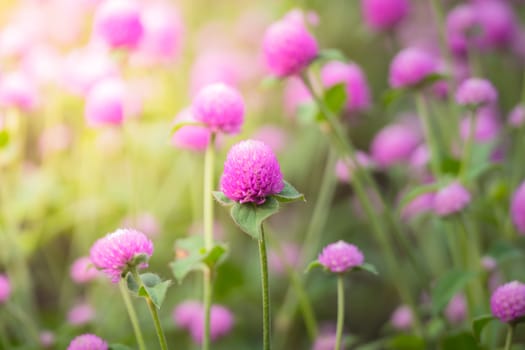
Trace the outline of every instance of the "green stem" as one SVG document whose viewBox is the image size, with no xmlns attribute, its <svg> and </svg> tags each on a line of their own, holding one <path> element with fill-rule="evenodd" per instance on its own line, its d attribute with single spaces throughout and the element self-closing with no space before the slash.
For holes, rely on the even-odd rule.
<svg viewBox="0 0 525 350">
<path fill-rule="evenodd" d="M 264 229 L 261 224 L 261 236 L 258 242 L 259 247 L 260 263 L 261 272 L 262 294 L 263 325 L 263 350 L 271 350 L 271 327 L 270 318 L 271 320 L 270 311 L 269 286 L 267 255 L 265 238 Z"/>
<path fill-rule="evenodd" d="M 460 178 L 464 180 L 466 175 L 467 175 L 468 169 L 470 165 L 470 161 L 472 154 L 472 147 L 475 139 L 475 135 L 477 120 L 474 110 L 469 113 L 470 124 L 469 127 L 469 131 L 465 145 L 463 157 L 463 162 L 460 173 Z"/>
<path fill-rule="evenodd" d="M 211 311 L 212 291 L 211 270 L 207 265 L 203 271 L 203 294 L 204 316 L 204 334 L 202 344 L 202 350 L 208 350 L 210 346 L 210 327 Z"/>
<path fill-rule="evenodd" d="M 317 322 L 315 318 L 315 314 L 312 305 L 304 288 L 304 284 L 296 271 L 291 271 L 290 277 L 293 288 L 298 299 L 305 325 L 308 335 L 311 340 L 315 339 L 317 335 Z"/>
<path fill-rule="evenodd" d="M 119 286 L 121 293 L 123 299 L 130 319 L 135 336 L 138 345 L 140 350 L 147 350 L 145 345 L 144 340 L 139 324 L 137 315 L 131 301 L 126 285 L 125 286 L 126 281 L 123 279 L 120 280 Z"/>
<path fill-rule="evenodd" d="M 430 155 L 431 167 L 434 176 L 439 176 L 440 172 L 440 157 L 438 145 L 432 131 L 432 126 L 427 106 L 425 100 L 423 92 L 418 92 L 416 96 L 416 108 L 420 119 L 422 123 L 426 141 L 430 151 Z"/>
<path fill-rule="evenodd" d="M 343 331 L 345 307 L 344 304 L 344 282 L 343 275 L 340 274 L 338 277 L 337 284 L 338 301 L 337 310 L 337 320 L 336 337 L 335 350 L 341 350 L 342 331 Z"/>
<path fill-rule="evenodd" d="M 149 310 L 153 319 L 155 328 L 160 345 L 161 350 L 168 350 L 166 338 L 163 331 L 160 321 L 157 309 L 149 296 L 145 296 L 146 302 Z M 134 267 L 131 272 L 138 286 L 139 290 L 144 286 L 143 282 L 140 276 Z"/>
<path fill-rule="evenodd" d="M 512 340 L 514 332 L 515 326 L 516 325 L 509 324 L 506 338 L 505 346 L 504 350 L 511 350 Z"/>
</svg>

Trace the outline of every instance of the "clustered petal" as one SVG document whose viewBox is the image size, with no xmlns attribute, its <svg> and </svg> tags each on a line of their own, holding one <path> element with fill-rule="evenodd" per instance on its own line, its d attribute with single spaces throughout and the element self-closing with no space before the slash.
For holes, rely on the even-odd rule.
<svg viewBox="0 0 525 350">
<path fill-rule="evenodd" d="M 512 281 L 497 288 L 492 295 L 490 300 L 492 314 L 503 322 L 511 322 L 516 319 L 525 316 L 525 284 L 517 281 Z"/>
<path fill-rule="evenodd" d="M 76 259 L 71 266 L 70 271 L 70 276 L 74 282 L 80 284 L 88 282 L 94 279 L 99 276 L 99 273 L 93 265 L 89 257 L 81 257 Z"/>
<path fill-rule="evenodd" d="M 422 82 L 427 77 L 432 74 L 437 72 L 438 64 L 434 57 L 425 51 L 415 48 L 408 48 L 401 51 L 395 56 L 390 65 L 389 82 L 393 88 L 412 87 Z"/>
<path fill-rule="evenodd" d="M 335 273 L 341 273 L 363 264 L 364 260 L 364 256 L 360 250 L 354 245 L 339 240 L 338 242 L 330 244 L 323 249 L 318 258 L 319 263 L 329 270 Z"/>
<path fill-rule="evenodd" d="M 456 95 L 456 101 L 461 105 L 467 105 L 478 106 L 490 104 L 496 102 L 497 98 L 497 92 L 491 82 L 485 79 L 477 78 L 471 78 L 464 81 L 458 88 Z"/>
<path fill-rule="evenodd" d="M 136 2 L 128 0 L 111 0 L 100 3 L 95 15 L 94 26 L 95 33 L 101 37 L 111 48 L 119 48 L 132 49 L 138 46 L 142 37 L 144 30 L 141 20 L 140 13 L 140 9 Z"/>
<path fill-rule="evenodd" d="M 72 340 L 67 349 L 68 350 L 108 350 L 108 346 L 107 342 L 97 336 L 93 334 L 84 334 L 78 336 Z"/>
<path fill-rule="evenodd" d="M 470 202 L 471 196 L 467 189 L 457 182 L 454 182 L 439 190 L 436 194 L 434 198 L 434 210 L 437 214 L 441 216 L 445 216 L 453 214 L 462 211 Z"/>
</svg>

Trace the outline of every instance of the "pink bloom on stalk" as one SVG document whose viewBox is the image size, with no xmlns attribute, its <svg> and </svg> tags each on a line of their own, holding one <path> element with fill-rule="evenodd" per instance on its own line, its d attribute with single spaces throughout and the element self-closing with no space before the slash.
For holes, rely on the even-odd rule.
<svg viewBox="0 0 525 350">
<path fill-rule="evenodd" d="M 525 234 L 525 182 L 523 182 L 514 193 L 512 198 L 511 205 L 511 210 L 510 208 L 512 220 L 516 228 L 520 234 Z"/>
<path fill-rule="evenodd" d="M 274 23 L 266 30 L 263 41 L 263 48 L 266 64 L 271 73 L 277 76 L 282 77 L 299 74 L 302 71 L 315 59 L 318 53 L 318 46 L 316 40 L 308 31 L 304 24 L 300 21 L 285 17 L 284 19 Z"/>
<path fill-rule="evenodd" d="M 225 307 L 220 305 L 212 305 L 210 312 L 210 336 L 212 341 L 215 341 L 229 333 L 233 327 L 234 321 L 233 313 Z M 201 311 L 189 326 L 189 329 L 191 336 L 196 343 L 201 344 L 204 336 L 204 308 Z"/>
<path fill-rule="evenodd" d="M 456 100 L 458 104 L 463 105 L 479 107 L 480 106 L 494 104 L 497 100 L 498 94 L 495 88 L 489 80 L 478 78 L 469 78 L 461 83 L 456 93 Z"/>
<path fill-rule="evenodd" d="M 94 31 L 99 36 L 112 48 L 117 49 L 133 49 L 138 46 L 144 31 L 140 15 L 140 9 L 137 3 L 132 0 L 108 0 L 101 3 L 97 8 L 94 21 Z"/>
<path fill-rule="evenodd" d="M 197 151 L 203 151 L 208 147 L 211 137 L 211 130 L 205 126 L 199 125 L 184 125 L 174 133 L 171 140 L 172 145 L 179 148 Z M 181 122 L 197 122 L 193 116 L 189 107 L 183 110 L 175 117 L 174 124 Z"/>
<path fill-rule="evenodd" d="M 482 108 L 477 111 L 475 116 L 476 120 L 474 136 L 475 140 L 476 141 L 481 143 L 490 141 L 496 138 L 501 128 L 495 109 L 488 107 Z M 461 120 L 460 129 L 460 135 L 463 140 L 467 139 L 469 135 L 471 123 L 471 118 L 467 116 Z"/>
<path fill-rule="evenodd" d="M 252 202 L 258 205 L 262 204 L 266 201 L 266 197 L 280 193 L 284 187 L 283 176 L 281 172 L 279 163 L 271 148 L 262 142 L 253 140 L 246 140 L 238 143 L 232 147 L 228 153 L 224 166 L 224 170 L 220 182 L 223 193 L 230 199 L 237 202 L 244 203 Z"/>
<path fill-rule="evenodd" d="M 108 350 L 108 346 L 107 342 L 97 336 L 93 334 L 85 334 L 78 336 L 72 340 L 67 349 L 68 350 Z"/>
<path fill-rule="evenodd" d="M 448 14 L 446 20 L 446 24 L 447 40 L 450 47 L 455 54 L 460 55 L 465 54 L 468 50 L 472 40 L 472 37 L 477 26 L 479 25 L 475 5 L 469 4 L 460 4 L 452 9 Z"/>
<path fill-rule="evenodd" d="M 461 211 L 469 204 L 471 200 L 471 196 L 467 189 L 458 182 L 452 182 L 452 183 L 439 190 L 436 194 L 434 198 L 434 212 L 440 216 L 446 216 L 457 213 Z"/>
<path fill-rule="evenodd" d="M 322 67 L 321 74 L 322 81 L 325 86 L 330 87 L 340 83 L 344 83 L 347 95 L 346 104 L 346 110 L 349 112 L 359 112 L 367 109 L 370 107 L 371 101 L 370 92 L 367 79 L 361 68 L 356 63 L 345 63 L 338 61 L 332 61 Z"/>
<path fill-rule="evenodd" d="M 92 88 L 86 97 L 85 110 L 85 115 L 88 125 L 95 127 L 106 125 L 119 125 L 123 123 L 126 111 L 126 88 L 123 82 L 119 79 L 107 79 L 100 82 Z"/>
<path fill-rule="evenodd" d="M 517 32 L 518 24 L 513 8 L 508 4 L 502 1 L 484 1 L 476 4 L 476 12 L 480 25 L 482 28 L 480 37 L 478 39 L 478 46 L 483 49 L 485 48 L 494 49 L 506 48 L 513 42 Z"/>
<path fill-rule="evenodd" d="M 181 303 L 174 308 L 172 315 L 173 320 L 177 326 L 187 329 L 191 326 L 203 311 L 203 307 L 201 303 L 197 301 L 192 300 L 188 300 Z"/>
<path fill-rule="evenodd" d="M 373 160 L 380 166 L 385 168 L 397 163 L 405 162 L 409 160 L 411 155 L 421 141 L 421 135 L 415 127 L 401 123 L 388 125 L 376 134 L 372 142 L 371 149 L 371 155 Z"/>
<path fill-rule="evenodd" d="M 390 321 L 392 325 L 395 329 L 403 331 L 407 331 L 411 329 L 413 321 L 413 317 L 411 309 L 407 305 L 402 305 L 395 309 L 391 317 Z"/>
<path fill-rule="evenodd" d="M 11 294 L 11 284 L 9 279 L 6 275 L 0 274 L 0 304 L 2 304 L 6 302 L 10 296 Z"/>
<path fill-rule="evenodd" d="M 191 113 L 196 120 L 204 123 L 214 132 L 221 132 L 229 134 L 239 133 L 244 120 L 245 107 L 243 98 L 237 90 L 222 83 L 214 83 L 203 88 L 195 97 L 192 102 Z"/>
<path fill-rule="evenodd" d="M 467 306 L 464 294 L 456 294 L 450 301 L 445 309 L 444 313 L 448 321 L 452 324 L 459 324 L 463 322 L 466 318 L 467 314 Z"/>
<path fill-rule="evenodd" d="M 18 72 L 13 72 L 1 77 L 0 80 L 0 105 L 6 108 L 17 108 L 25 112 L 34 110 L 38 102 L 38 92 L 32 78 L 25 74 Z"/>
<path fill-rule="evenodd" d="M 89 257 L 81 257 L 76 259 L 71 266 L 70 271 L 70 275 L 72 279 L 75 283 L 82 284 L 86 283 L 95 279 L 100 275 L 99 271 L 94 267 Z"/>
<path fill-rule="evenodd" d="M 431 192 L 427 192 L 429 193 L 424 193 L 416 197 L 411 201 L 407 204 L 405 206 L 402 210 L 401 216 L 405 220 L 410 220 L 415 217 L 423 213 L 431 211 L 434 207 L 434 200 L 435 194 Z"/>
<path fill-rule="evenodd" d="M 338 179 L 342 182 L 349 182 L 356 167 L 356 166 L 351 159 L 341 159 L 337 161 L 335 168 L 335 173 Z M 357 151 L 355 156 L 357 161 L 358 165 L 363 168 L 370 168 L 374 167 L 374 161 L 366 153 L 361 151 Z"/>
<path fill-rule="evenodd" d="M 424 142 L 423 144 L 421 144 L 417 147 L 415 149 L 411 154 L 409 159 L 409 163 L 411 167 L 415 170 L 422 171 L 424 171 L 426 166 L 429 162 L 430 158 L 430 153 L 428 147 Z"/>
<path fill-rule="evenodd" d="M 343 273 L 355 267 L 362 265 L 364 261 L 364 255 L 355 245 L 347 243 L 341 240 L 337 242 L 327 245 L 319 255 L 318 258 L 319 263 L 332 272 L 337 273 Z"/>
<path fill-rule="evenodd" d="M 314 344 L 312 346 L 312 350 L 334 350 L 336 345 L 336 335 L 335 331 L 329 332 L 331 333 L 326 332 L 319 334 L 315 340 Z M 338 350 L 343 350 L 345 344 L 341 344 L 341 346 Z"/>
<path fill-rule="evenodd" d="M 508 323 L 525 316 L 525 284 L 517 281 L 512 281 L 497 288 L 493 293 L 491 297 L 490 303 L 492 314 L 503 322 Z"/>
<path fill-rule="evenodd" d="M 39 337 L 40 345 L 44 348 L 51 348 L 55 343 L 55 337 L 54 333 L 48 330 L 45 330 L 40 332 Z"/>
<path fill-rule="evenodd" d="M 497 267 L 497 260 L 490 256 L 483 256 L 481 260 L 481 264 L 482 266 L 485 271 L 490 272 L 494 271 Z"/>
<path fill-rule="evenodd" d="M 363 16 L 365 21 L 368 26 L 375 30 L 391 30 L 407 17 L 410 9 L 410 4 L 408 0 L 361 0 Z"/>
<path fill-rule="evenodd" d="M 293 269 L 299 267 L 300 259 L 300 248 L 297 244 L 293 243 L 283 243 L 280 250 L 270 250 L 268 256 L 268 261 L 270 270 L 276 274 L 281 275 L 285 274 L 288 268 Z"/>
<path fill-rule="evenodd" d="M 521 104 L 519 104 L 513 108 L 508 117 L 508 123 L 513 127 L 518 128 L 524 125 L 525 125 L 525 105 Z"/>
<path fill-rule="evenodd" d="M 123 220 L 122 225 L 124 227 L 135 227 L 139 231 L 144 233 L 149 237 L 153 238 L 159 235 L 160 229 L 159 222 L 153 214 L 147 212 L 139 213 L 136 217 L 127 217 Z"/>
<path fill-rule="evenodd" d="M 311 103 L 313 100 L 311 94 L 300 79 L 296 77 L 292 77 L 287 79 L 283 96 L 284 98 L 284 107 L 286 112 L 289 117 L 295 118 L 298 112 L 299 107 L 303 104 Z"/>
<path fill-rule="evenodd" d="M 79 326 L 86 324 L 92 321 L 95 317 L 95 310 L 89 304 L 85 303 L 81 303 L 72 307 L 69 311 L 67 317 L 68 322 L 70 325 Z"/>
<path fill-rule="evenodd" d="M 146 255 L 149 259 L 153 252 L 153 244 L 149 238 L 141 232 L 131 229 L 118 229 L 118 230 L 105 236 L 97 240 L 91 248 L 90 253 L 91 260 L 96 267 L 106 273 L 113 283 L 117 283 L 122 277 L 123 273 L 127 272 L 136 255 Z M 145 268 L 148 266 L 147 262 L 142 262 L 136 267 L 141 268 Z"/>
<path fill-rule="evenodd" d="M 253 136 L 252 139 L 257 140 L 263 142 L 269 146 L 275 152 L 279 152 L 285 149 L 286 145 L 288 144 L 289 138 L 285 130 L 276 126 L 271 125 L 267 125 L 259 128 Z"/>
<path fill-rule="evenodd" d="M 399 52 L 393 59 L 390 65 L 389 80 L 390 85 L 394 88 L 412 87 L 422 82 L 427 77 L 432 74 L 437 72 L 438 66 L 437 60 L 430 54 L 420 49 L 414 48 L 406 48 Z"/>
</svg>

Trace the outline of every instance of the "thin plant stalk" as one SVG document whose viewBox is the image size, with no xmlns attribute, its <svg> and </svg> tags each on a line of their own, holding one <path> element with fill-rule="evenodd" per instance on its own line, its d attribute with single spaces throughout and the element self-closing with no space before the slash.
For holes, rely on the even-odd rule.
<svg viewBox="0 0 525 350">
<path fill-rule="evenodd" d="M 345 312 L 344 297 L 344 279 L 342 274 L 339 274 L 337 281 L 337 295 L 338 299 L 337 310 L 337 316 L 336 337 L 335 350 L 341 350 L 342 333 L 343 329 Z"/>
<path fill-rule="evenodd" d="M 504 350 L 511 350 L 513 334 L 514 334 L 515 325 L 509 323 L 506 338 L 505 346 Z"/>
<path fill-rule="evenodd" d="M 260 260 L 261 275 L 262 291 L 262 300 L 263 322 L 263 350 L 271 350 L 271 318 L 270 309 L 269 286 L 268 266 L 265 235 L 263 226 L 261 224 L 261 236 L 258 241 Z"/>
<path fill-rule="evenodd" d="M 470 161 L 472 156 L 472 149 L 474 142 L 475 138 L 475 134 L 477 123 L 477 119 L 475 115 L 475 111 L 469 111 L 469 131 L 465 145 L 463 155 L 463 159 L 460 174 L 460 179 L 465 179 L 468 172 L 468 169 L 470 165 Z"/>
<path fill-rule="evenodd" d="M 139 325 L 138 318 L 132 303 L 126 286 L 125 285 L 125 280 L 121 279 L 119 286 L 122 297 L 127 310 L 128 315 L 130 319 L 135 336 L 139 349 L 140 350 L 146 350 L 146 348 L 143 337 L 142 332 Z"/>
<path fill-rule="evenodd" d="M 432 126 L 429 114 L 424 95 L 422 92 L 418 92 L 415 99 L 418 115 L 421 120 L 425 136 L 430 152 L 430 156 L 431 168 L 434 176 L 440 176 L 440 157 L 438 145 L 436 140 L 432 131 Z"/>
</svg>

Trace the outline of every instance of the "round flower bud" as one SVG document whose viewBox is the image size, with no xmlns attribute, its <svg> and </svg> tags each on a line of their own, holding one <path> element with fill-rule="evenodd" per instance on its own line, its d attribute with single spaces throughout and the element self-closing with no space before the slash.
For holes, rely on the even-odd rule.
<svg viewBox="0 0 525 350">
<path fill-rule="evenodd" d="M 407 162 L 410 158 L 413 152 L 417 147 L 421 140 L 421 135 L 415 127 L 401 123 L 388 125 L 376 134 L 372 142 L 371 149 L 371 155 L 373 160 L 380 166 L 385 168 L 398 163 Z"/>
<path fill-rule="evenodd" d="M 513 195 L 511 203 L 511 214 L 512 220 L 516 228 L 520 234 L 525 234 L 525 182 L 523 182 L 518 188 Z"/>
<path fill-rule="evenodd" d="M 457 213 L 463 210 L 470 202 L 471 196 L 467 189 L 457 182 L 454 182 L 439 190 L 436 194 L 434 198 L 434 212 L 440 216 L 446 216 Z"/>
<path fill-rule="evenodd" d="M 72 279 L 75 283 L 81 284 L 86 283 L 98 277 L 99 276 L 99 272 L 93 265 L 89 257 L 81 257 L 76 259 L 71 266 L 70 271 L 70 275 Z"/>
<path fill-rule="evenodd" d="M 494 103 L 497 99 L 497 92 L 491 82 L 485 79 L 475 78 L 469 78 L 461 83 L 456 93 L 456 100 L 458 104 L 477 107 Z"/>
<path fill-rule="evenodd" d="M 407 331 L 412 327 L 413 317 L 412 313 L 409 307 L 405 305 L 401 305 L 394 311 L 391 317 L 390 321 L 393 327 L 398 330 Z"/>
<path fill-rule="evenodd" d="M 221 132 L 230 134 L 239 132 L 243 122 L 244 118 L 245 107 L 243 98 L 237 90 L 231 87 L 221 83 L 214 83 L 205 87 L 197 94 L 192 103 L 191 112 L 193 116 L 196 120 L 204 123 L 214 132 Z"/>
<path fill-rule="evenodd" d="M 9 278 L 5 275 L 0 274 L 0 304 L 1 304 L 5 303 L 8 299 L 11 293 L 11 284 Z"/>
<path fill-rule="evenodd" d="M 279 193 L 284 187 L 283 176 L 277 159 L 270 147 L 262 142 L 253 140 L 247 140 L 234 145 L 230 150 L 224 164 L 224 170 L 220 181 L 222 192 L 230 199 L 237 202 L 244 203 L 252 202 L 258 205 L 262 204 L 266 201 L 266 197 Z"/>
<path fill-rule="evenodd" d="M 525 316 L 525 284 L 517 281 L 512 281 L 497 288 L 493 293 L 491 297 L 490 303 L 492 314 L 503 322 L 508 323 Z"/>
<path fill-rule="evenodd" d="M 513 108 L 508 117 L 508 123 L 513 127 L 518 128 L 524 125 L 525 125 L 525 105 L 521 104 L 520 104 Z"/>
<path fill-rule="evenodd" d="M 140 16 L 140 9 L 135 1 L 129 0 L 109 0 L 101 3 L 96 11 L 94 22 L 94 32 L 98 35 L 112 48 L 117 48 L 132 49 L 138 46 L 143 34 L 143 27 Z"/>
<path fill-rule="evenodd" d="M 365 21 L 368 26 L 375 30 L 387 30 L 392 29 L 400 23 L 407 15 L 410 9 L 408 0 L 361 0 L 363 16 Z"/>
<path fill-rule="evenodd" d="M 210 312 L 210 337 L 212 341 L 215 341 L 229 333 L 233 327 L 234 321 L 233 314 L 226 308 L 220 305 L 212 305 Z M 190 325 L 190 333 L 193 339 L 196 343 L 201 344 L 204 336 L 204 309 L 197 316 Z"/>
<path fill-rule="evenodd" d="M 153 244 L 149 238 L 141 232 L 131 229 L 118 229 L 118 230 L 105 236 L 96 241 L 91 248 L 90 253 L 90 257 L 95 267 L 101 270 L 108 275 L 113 283 L 117 283 L 121 278 L 123 274 L 127 272 L 137 255 L 146 255 L 149 259 L 153 252 Z M 142 268 L 148 267 L 147 262 L 141 262 L 135 267 Z"/>
<path fill-rule="evenodd" d="M 79 303 L 81 304 L 74 305 L 69 311 L 67 316 L 67 320 L 70 325 L 79 326 L 84 325 L 92 321 L 95 317 L 95 311 L 92 306 L 87 303 Z"/>
<path fill-rule="evenodd" d="M 79 336 L 78 336 L 72 340 L 67 349 L 68 350 L 108 350 L 108 344 L 104 340 L 93 334 L 84 334 Z"/>
<path fill-rule="evenodd" d="M 463 322 L 466 318 L 467 314 L 467 304 L 464 295 L 460 294 L 456 294 L 450 301 L 445 309 L 444 313 L 448 321 L 452 324 L 459 324 Z"/>
<path fill-rule="evenodd" d="M 345 272 L 357 266 L 363 265 L 364 257 L 361 251 L 354 245 L 345 242 L 341 240 L 335 243 L 330 244 L 325 247 L 318 257 L 319 263 L 332 272 L 337 273 Z"/>
<path fill-rule="evenodd" d="M 277 76 L 282 77 L 298 74 L 308 66 L 312 60 L 314 60 L 318 53 L 318 46 L 316 40 L 308 31 L 302 21 L 294 20 L 290 18 L 285 18 L 273 24 L 266 30 L 263 40 L 263 48 L 266 64 L 271 73 Z"/>
<path fill-rule="evenodd" d="M 126 92 L 124 84 L 119 79 L 107 79 L 98 83 L 91 89 L 86 98 L 85 111 L 85 117 L 89 126 L 114 125 L 121 125 L 125 116 L 125 108 Z"/>
<path fill-rule="evenodd" d="M 436 73 L 438 67 L 436 59 L 428 53 L 422 50 L 414 48 L 408 48 L 401 51 L 395 56 L 390 65 L 389 82 L 392 88 L 412 87 L 422 82 L 425 78 L 434 73 Z"/>
<path fill-rule="evenodd" d="M 175 307 L 173 311 L 172 316 L 174 323 L 178 326 L 182 328 L 189 329 L 189 328 L 199 316 L 203 311 L 203 307 L 201 303 L 197 301 L 192 300 L 188 300 L 183 302 Z"/>
</svg>

